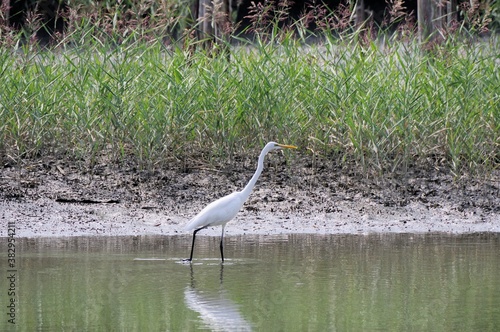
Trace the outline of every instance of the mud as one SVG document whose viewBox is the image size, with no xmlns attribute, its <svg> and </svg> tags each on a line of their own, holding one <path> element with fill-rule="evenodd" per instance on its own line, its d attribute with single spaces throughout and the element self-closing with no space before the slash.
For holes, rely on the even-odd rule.
<svg viewBox="0 0 500 332">
<path fill-rule="evenodd" d="M 500 175 L 498 170 L 481 178 L 456 174 L 435 162 L 424 165 L 407 165 L 406 171 L 368 175 L 358 165 L 341 163 L 334 158 L 316 159 L 309 155 L 286 155 L 275 153 L 267 157 L 265 169 L 249 199 L 235 219 L 226 226 L 226 235 L 249 234 L 315 233 L 321 234 L 340 233 L 405 232 L 419 233 L 428 232 L 462 233 L 477 232 L 500 232 Z M 8 223 L 15 224 L 16 237 L 98 235 L 185 234 L 182 227 L 207 204 L 217 198 L 243 188 L 255 170 L 256 158 L 235 158 L 229 165 L 222 163 L 203 164 L 189 160 L 168 165 L 161 169 L 145 171 L 123 162 L 119 165 L 104 161 L 89 168 L 83 162 L 44 158 L 36 161 L 31 160 L 18 164 L 5 164 L 0 170 L 0 236 L 7 236 Z M 220 235 L 220 226 L 202 233 L 206 235 Z"/>
</svg>

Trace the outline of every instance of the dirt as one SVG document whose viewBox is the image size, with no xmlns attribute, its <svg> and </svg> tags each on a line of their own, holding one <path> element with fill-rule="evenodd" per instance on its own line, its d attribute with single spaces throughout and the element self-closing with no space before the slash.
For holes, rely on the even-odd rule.
<svg viewBox="0 0 500 332">
<path fill-rule="evenodd" d="M 479 232 L 500 232 L 500 171 L 496 170 L 480 178 L 457 174 L 433 161 L 426 165 L 407 165 L 406 171 L 368 175 L 354 163 L 343 163 L 334 158 L 318 159 L 310 155 L 273 153 L 267 157 L 264 171 L 249 199 L 235 219 L 226 226 L 226 235 L 253 234 L 312 233 L 318 234 L 392 232 L 418 233 L 429 232 L 464 233 Z M 7 236 L 8 224 L 15 225 L 16 237 L 106 235 L 186 234 L 183 230 L 184 225 L 207 204 L 217 198 L 243 188 L 255 170 L 256 158 L 236 158 L 230 162 L 204 164 L 190 160 L 147 171 L 123 162 L 119 164 L 104 161 L 89 168 L 83 162 L 60 159 L 43 158 L 14 164 L 5 163 L 0 170 L 0 236 Z M 220 227 L 203 231 L 203 235 L 220 235 Z"/>
</svg>

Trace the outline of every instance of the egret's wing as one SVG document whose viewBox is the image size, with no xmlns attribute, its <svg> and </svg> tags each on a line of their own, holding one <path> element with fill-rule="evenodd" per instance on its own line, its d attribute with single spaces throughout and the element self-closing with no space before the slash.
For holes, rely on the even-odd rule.
<svg viewBox="0 0 500 332">
<path fill-rule="evenodd" d="M 240 192 L 236 192 L 223 197 L 209 204 L 201 211 L 185 226 L 184 230 L 188 231 L 207 226 L 214 226 L 226 224 L 229 221 L 234 218 L 240 209 L 244 202 L 244 201 Z"/>
</svg>

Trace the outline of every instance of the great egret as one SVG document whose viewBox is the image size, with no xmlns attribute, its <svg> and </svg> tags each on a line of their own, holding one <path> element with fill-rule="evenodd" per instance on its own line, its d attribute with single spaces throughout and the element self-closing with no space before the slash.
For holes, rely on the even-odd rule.
<svg viewBox="0 0 500 332">
<path fill-rule="evenodd" d="M 221 258 L 224 262 L 223 247 L 223 242 L 224 230 L 226 223 L 233 219 L 249 196 L 263 170 L 263 164 L 266 154 L 271 151 L 285 148 L 294 149 L 298 148 L 296 146 L 279 144 L 275 142 L 268 142 L 261 152 L 259 156 L 257 169 L 247 185 L 240 191 L 232 193 L 217 200 L 209 204 L 202 210 L 185 226 L 184 230 L 189 231 L 194 230 L 190 258 L 185 260 L 191 262 L 193 257 L 193 253 L 196 235 L 199 231 L 208 227 L 221 225 L 222 229 L 220 245 Z"/>
</svg>

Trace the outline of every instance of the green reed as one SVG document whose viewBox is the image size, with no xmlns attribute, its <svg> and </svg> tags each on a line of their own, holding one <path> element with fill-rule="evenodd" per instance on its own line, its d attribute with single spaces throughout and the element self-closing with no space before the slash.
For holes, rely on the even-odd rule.
<svg viewBox="0 0 500 332">
<path fill-rule="evenodd" d="M 270 140 L 299 145 L 304 152 L 356 161 L 366 171 L 384 171 L 405 170 L 416 162 L 430 160 L 443 162 L 456 171 L 498 168 L 500 144 L 500 82 L 497 35 L 474 43 L 456 38 L 425 52 L 417 42 L 392 39 L 361 43 L 355 34 L 341 38 L 328 34 L 308 45 L 288 32 L 279 31 L 251 42 L 243 40 L 230 47 L 230 59 L 187 47 L 167 46 L 161 38 L 146 40 L 133 33 L 120 37 L 120 43 L 91 39 L 84 29 L 67 38 L 75 42 L 48 50 L 29 45 L 0 49 L 0 78 L 3 84 L 0 99 L 0 151 L 2 160 L 16 161 L 40 155 L 76 157 L 91 161 L 104 155 L 116 162 L 130 157 L 145 168 L 191 155 L 199 158 L 228 157 L 249 150 L 254 151 Z"/>
</svg>

